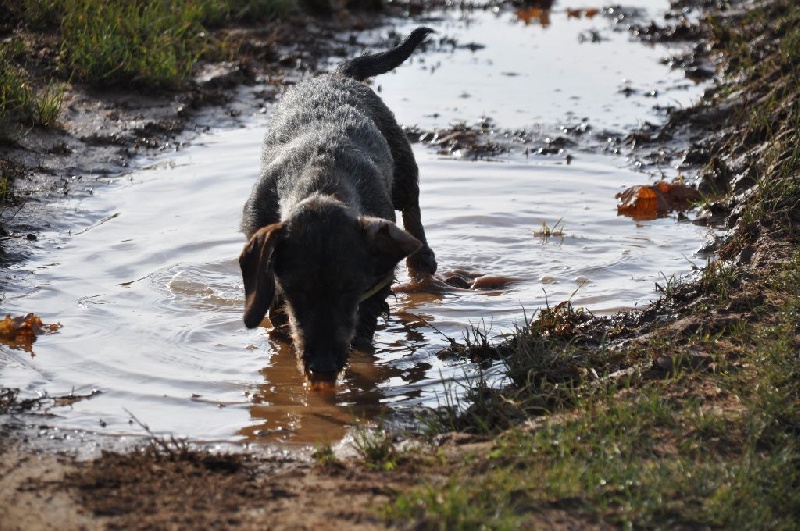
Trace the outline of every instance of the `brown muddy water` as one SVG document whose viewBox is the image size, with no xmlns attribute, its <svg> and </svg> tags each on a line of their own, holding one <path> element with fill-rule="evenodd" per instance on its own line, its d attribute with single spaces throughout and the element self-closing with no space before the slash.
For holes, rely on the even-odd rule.
<svg viewBox="0 0 800 531">
<path fill-rule="evenodd" d="M 7 294 L 2 310 L 13 315 L 37 312 L 45 321 L 62 323 L 59 333 L 40 337 L 34 345 L 35 355 L 0 346 L 0 381 L 4 387 L 21 387 L 23 396 L 100 392 L 92 398 L 49 409 L 48 432 L 71 438 L 104 435 L 126 438 L 143 433 L 131 414 L 155 431 L 199 441 L 304 444 L 341 441 L 357 419 L 408 418 L 421 408 L 437 406 L 473 380 L 478 369 L 466 361 L 441 361 L 434 353 L 474 324 L 495 337 L 508 332 L 527 315 L 568 298 L 598 314 L 634 307 L 656 298 L 654 283 L 689 272 L 708 236 L 707 230 L 671 217 L 642 223 L 616 215 L 614 194 L 629 186 L 651 182 L 650 175 L 633 171 L 629 160 L 596 149 L 576 150 L 569 166 L 562 155 L 526 158 L 520 149 L 492 160 L 474 162 L 445 157 L 420 144 L 415 149 L 421 172 L 423 220 L 442 272 L 458 270 L 517 279 L 500 290 L 454 290 L 444 293 L 400 291 L 390 300 L 391 315 L 376 335 L 374 355 L 355 353 L 336 393 L 306 389 L 290 346 L 271 339 L 265 329 L 247 330 L 242 323 L 243 289 L 236 259 L 244 242 L 237 230 L 241 208 L 257 175 L 260 143 L 270 116 L 255 109 L 240 128 L 214 130 L 183 150 L 116 181 L 95 180 L 93 197 L 65 201 L 62 228 L 45 234 L 35 259 L 18 267 L 33 272 L 19 292 Z M 487 114 L 504 127 L 558 134 L 559 128 L 588 118 L 595 128 L 625 129 L 659 118 L 651 108 L 656 104 L 688 105 L 702 90 L 657 61 L 677 50 L 633 42 L 605 17 L 570 19 L 565 12 L 553 11 L 546 27 L 535 21 L 523 22 L 511 12 L 444 12 L 424 22 L 445 36 L 486 47 L 436 48 L 377 81 L 382 95 L 403 124 L 445 128 L 454 120 L 477 121 Z M 538 237 L 543 224 L 563 230 L 561 236 Z M 635 3 L 655 16 L 666 2 Z M 626 97 L 618 91 L 627 85 L 643 90 L 639 96 Z M 598 30 L 605 40 L 588 42 L 579 35 Z M 402 34 L 419 21 L 399 21 L 396 30 Z M 399 269 L 399 285 L 409 282 L 404 270 Z"/>
</svg>

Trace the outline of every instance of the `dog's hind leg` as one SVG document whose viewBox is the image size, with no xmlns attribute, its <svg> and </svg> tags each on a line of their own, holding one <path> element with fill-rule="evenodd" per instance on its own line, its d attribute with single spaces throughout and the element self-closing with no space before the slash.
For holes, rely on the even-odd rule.
<svg viewBox="0 0 800 531">
<path fill-rule="evenodd" d="M 371 117 L 389 145 L 393 160 L 392 191 L 392 200 L 393 208 L 402 212 L 404 229 L 422 243 L 422 247 L 407 258 L 407 265 L 413 274 L 434 274 L 437 267 L 434 253 L 429 247 L 422 222 L 419 201 L 419 172 L 411 146 L 405 133 L 396 120 L 393 114 L 373 92 L 364 89 L 356 95 L 365 101 Z"/>
<path fill-rule="evenodd" d="M 419 201 L 419 194 L 418 169 L 411 149 L 407 142 L 403 144 L 395 141 L 392 145 L 394 161 L 394 175 L 392 197 L 394 209 L 401 211 L 404 229 L 420 241 L 423 245 L 419 250 L 408 257 L 406 263 L 412 274 L 433 274 L 438 269 L 434 253 L 429 247 L 422 222 Z"/>
<path fill-rule="evenodd" d="M 423 245 L 419 250 L 408 257 L 406 261 L 409 269 L 414 273 L 424 273 L 431 274 L 435 273 L 437 266 L 434 253 L 428 245 L 421 219 L 421 211 L 418 205 L 402 210 L 403 225 L 406 231 L 407 231 L 423 243 Z"/>
</svg>

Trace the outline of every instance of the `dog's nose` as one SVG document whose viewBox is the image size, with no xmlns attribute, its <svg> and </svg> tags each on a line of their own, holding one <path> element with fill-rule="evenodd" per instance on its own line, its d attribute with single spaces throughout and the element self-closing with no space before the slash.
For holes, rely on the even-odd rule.
<svg viewBox="0 0 800 531">
<path fill-rule="evenodd" d="M 306 368 L 308 371 L 308 377 L 311 382 L 335 382 L 339 372 L 339 368 L 332 356 L 322 356 L 309 359 Z"/>
<path fill-rule="evenodd" d="M 323 373 L 319 373 L 309 372 L 307 375 L 308 380 L 312 390 L 322 391 L 329 390 L 334 390 L 336 387 L 336 381 L 338 374 L 337 372 Z"/>
</svg>

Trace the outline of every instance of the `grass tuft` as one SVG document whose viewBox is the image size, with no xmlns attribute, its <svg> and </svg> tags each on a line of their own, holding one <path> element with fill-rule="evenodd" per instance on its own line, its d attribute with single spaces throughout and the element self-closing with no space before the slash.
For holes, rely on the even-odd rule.
<svg viewBox="0 0 800 531">
<path fill-rule="evenodd" d="M 394 470 L 397 465 L 398 455 L 393 443 L 391 436 L 383 429 L 382 424 L 374 428 L 364 426 L 360 424 L 355 427 L 353 434 L 355 449 L 364 460 L 367 465 L 373 468 L 389 471 Z"/>
<path fill-rule="evenodd" d="M 330 443 L 326 443 L 318 445 L 312 455 L 318 465 L 325 467 L 333 467 L 339 465 L 339 463 L 334 450 Z"/>
<path fill-rule="evenodd" d="M 17 64 L 16 57 L 22 52 L 19 41 L 9 43 L 0 43 L 0 142 L 8 144 L 13 143 L 19 134 L 16 124 L 48 127 L 56 124 L 62 107 L 64 95 L 64 87 L 53 83 L 43 90 L 37 90 L 32 80 L 25 70 Z"/>
</svg>

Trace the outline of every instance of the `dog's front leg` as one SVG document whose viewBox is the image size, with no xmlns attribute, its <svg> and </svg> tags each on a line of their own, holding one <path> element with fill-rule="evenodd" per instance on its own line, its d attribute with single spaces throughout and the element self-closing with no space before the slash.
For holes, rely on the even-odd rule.
<svg viewBox="0 0 800 531">
<path fill-rule="evenodd" d="M 276 294 L 270 307 L 268 313 L 269 320 L 273 327 L 273 331 L 291 337 L 291 333 L 288 316 L 284 306 L 285 304 L 283 294 Z"/>
<path fill-rule="evenodd" d="M 378 317 L 382 315 L 388 315 L 389 311 L 389 306 L 385 299 L 390 295 L 391 291 L 390 286 L 386 286 L 359 304 L 358 315 L 358 322 L 355 336 L 352 341 L 352 347 L 361 350 L 368 350 L 372 348 L 372 342 L 377 326 Z"/>
</svg>

